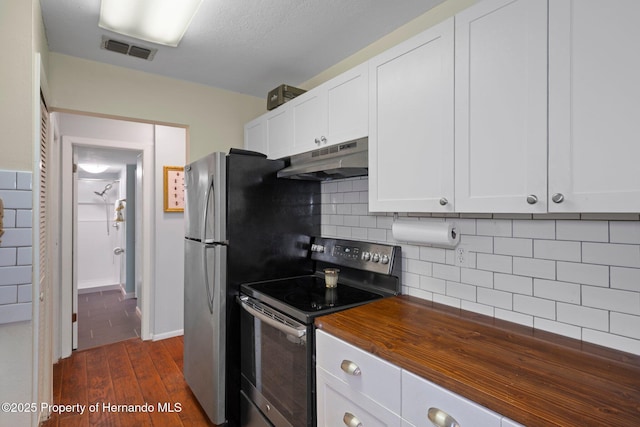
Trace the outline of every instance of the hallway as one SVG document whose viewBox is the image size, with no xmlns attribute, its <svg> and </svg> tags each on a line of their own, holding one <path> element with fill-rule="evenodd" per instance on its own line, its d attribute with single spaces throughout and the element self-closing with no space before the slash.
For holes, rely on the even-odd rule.
<svg viewBox="0 0 640 427">
<path fill-rule="evenodd" d="M 55 414 L 43 425 L 47 427 L 87 426 L 165 426 L 169 427 L 190 426 L 212 426 L 184 380 L 182 373 L 183 345 L 182 336 L 154 342 L 132 339 L 87 350 L 74 352 L 72 356 L 54 365 L 54 404 L 69 405 L 70 412 Z M 84 414 L 79 413 L 84 406 Z"/>
</svg>

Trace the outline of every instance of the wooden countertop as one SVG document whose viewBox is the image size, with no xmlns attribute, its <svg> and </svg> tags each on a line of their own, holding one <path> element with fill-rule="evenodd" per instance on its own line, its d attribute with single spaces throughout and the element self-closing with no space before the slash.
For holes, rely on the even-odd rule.
<svg viewBox="0 0 640 427">
<path fill-rule="evenodd" d="M 318 328 L 526 426 L 640 426 L 640 357 L 485 316 L 460 310 L 408 296 L 397 296 L 318 318 L 314 321 Z"/>
</svg>

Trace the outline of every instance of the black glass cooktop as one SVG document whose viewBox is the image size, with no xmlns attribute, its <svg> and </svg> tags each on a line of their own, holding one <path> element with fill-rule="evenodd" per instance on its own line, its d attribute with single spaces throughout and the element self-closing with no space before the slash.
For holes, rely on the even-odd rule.
<svg viewBox="0 0 640 427">
<path fill-rule="evenodd" d="M 286 313 L 300 320 L 309 322 L 314 317 L 382 298 L 382 295 L 339 283 L 336 288 L 327 288 L 323 277 L 311 276 L 301 276 L 287 279 L 259 282 L 242 285 L 243 292 L 268 304 L 275 305 Z"/>
</svg>

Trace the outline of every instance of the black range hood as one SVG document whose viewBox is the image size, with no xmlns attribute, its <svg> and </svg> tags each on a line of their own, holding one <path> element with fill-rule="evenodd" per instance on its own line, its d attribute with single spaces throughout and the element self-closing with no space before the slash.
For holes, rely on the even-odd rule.
<svg viewBox="0 0 640 427">
<path fill-rule="evenodd" d="M 368 175 L 368 138 L 364 138 L 312 151 L 290 157 L 290 166 L 284 168 L 276 174 L 280 178 L 321 181 L 340 179 Z"/>
</svg>

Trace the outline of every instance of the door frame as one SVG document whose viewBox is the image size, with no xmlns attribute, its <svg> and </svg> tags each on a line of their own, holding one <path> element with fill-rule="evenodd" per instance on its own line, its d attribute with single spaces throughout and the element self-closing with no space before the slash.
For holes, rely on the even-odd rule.
<svg viewBox="0 0 640 427">
<path fill-rule="evenodd" d="M 151 314 L 153 259 L 153 248 L 155 243 L 153 233 L 154 175 L 153 143 L 127 141 L 105 140 L 91 138 L 68 136 L 62 136 L 61 203 L 62 216 L 60 225 L 61 229 L 60 239 L 61 269 L 60 306 L 60 346 L 62 358 L 69 357 L 73 349 L 73 325 L 71 321 L 73 310 L 73 280 L 77 280 L 73 274 L 74 239 L 73 230 L 75 219 L 73 213 L 74 206 L 73 199 L 73 150 L 74 146 L 97 147 L 142 152 L 142 203 L 140 207 L 143 220 L 141 225 L 142 231 L 141 257 L 142 261 L 141 267 L 142 277 L 142 288 L 139 296 L 141 309 L 141 338 L 146 341 L 152 338 L 150 330 Z"/>
</svg>

